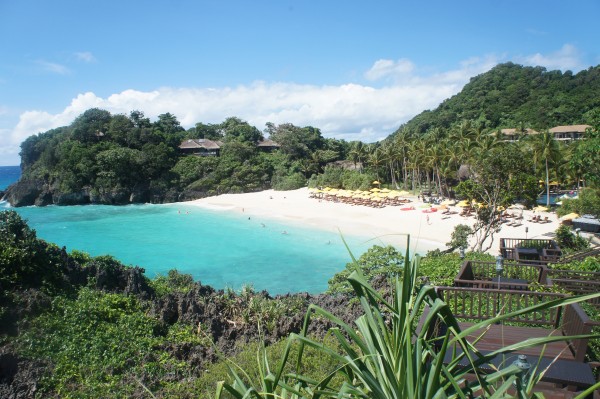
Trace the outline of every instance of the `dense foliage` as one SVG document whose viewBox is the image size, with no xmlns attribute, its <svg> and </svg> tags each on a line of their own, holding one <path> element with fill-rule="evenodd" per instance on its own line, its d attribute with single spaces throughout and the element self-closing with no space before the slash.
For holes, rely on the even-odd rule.
<svg viewBox="0 0 600 399">
<path fill-rule="evenodd" d="M 579 251 L 589 247 L 589 241 L 579 235 L 572 232 L 570 227 L 566 225 L 561 225 L 556 232 L 556 241 L 561 250 L 566 253 Z"/>
<path fill-rule="evenodd" d="M 588 214 L 596 217 L 600 217 L 600 188 L 586 188 L 580 191 L 577 199 L 564 199 L 559 209 L 558 207 L 557 213 L 559 216 L 563 216 L 572 212 L 574 212 L 580 215 Z"/>
<path fill-rule="evenodd" d="M 515 128 L 523 126 L 541 130 L 555 126 L 572 124 L 581 119 L 581 116 L 590 110 L 600 107 L 600 100 L 596 94 L 600 89 L 600 67 L 596 66 L 575 74 L 570 71 L 562 72 L 557 70 L 549 71 L 542 67 L 525 67 L 511 63 L 499 64 L 488 72 L 472 78 L 460 93 L 446 100 L 433 111 L 425 111 L 408 122 L 405 127 L 423 133 L 434 128 L 447 128 L 463 120 L 479 121 L 486 128 Z"/>
<path fill-rule="evenodd" d="M 120 204 L 134 202 L 169 202 L 215 194 L 255 191 L 269 188 L 294 189 L 305 186 L 307 181 L 313 174 L 320 173 L 327 163 L 344 159 L 349 145 L 343 141 L 323 138 L 319 130 L 312 127 L 299 128 L 290 124 L 278 125 L 268 124 L 265 132 L 280 143 L 279 151 L 263 151 L 257 144 L 264 136 L 257 128 L 238 118 L 232 117 L 217 125 L 198 124 L 187 131 L 182 128 L 175 116 L 169 113 L 159 115 L 158 120 L 153 123 L 139 111 L 134 111 L 129 115 L 112 115 L 107 111 L 93 108 L 83 113 L 71 125 L 55 129 L 29 137 L 21 145 L 22 173 L 20 190 L 25 192 L 23 206 L 34 202 L 40 205 L 54 203 L 64 205 L 86 203 Z M 218 157 L 184 156 L 178 147 L 183 140 L 198 138 L 218 140 L 221 148 Z"/>
<path fill-rule="evenodd" d="M 347 280 L 349 275 L 356 270 L 360 270 L 367 280 L 371 282 L 378 276 L 392 277 L 400 275 L 404 262 L 404 257 L 401 252 L 389 245 L 384 247 L 375 245 L 370 248 L 355 261 L 347 264 L 344 270 L 335 274 L 328 282 L 328 288 L 327 292 L 332 294 L 337 293 L 351 293 L 351 287 Z"/>
<path fill-rule="evenodd" d="M 62 393 L 61 397 L 117 397 L 130 396 L 139 389 L 141 382 L 153 391 L 158 391 L 169 385 L 174 376 L 189 374 L 189 365 L 164 349 L 170 345 L 187 343 L 191 345 L 211 346 L 211 341 L 199 336 L 192 327 L 179 324 L 164 326 L 156 319 L 146 315 L 141 303 L 134 297 L 117 294 L 110 294 L 84 288 L 74 300 L 58 296 L 53 300 L 51 310 L 36 318 L 17 341 L 23 356 L 49 360 L 53 366 L 53 372 L 46 376 L 42 393 L 48 396 L 53 392 Z"/>
</svg>

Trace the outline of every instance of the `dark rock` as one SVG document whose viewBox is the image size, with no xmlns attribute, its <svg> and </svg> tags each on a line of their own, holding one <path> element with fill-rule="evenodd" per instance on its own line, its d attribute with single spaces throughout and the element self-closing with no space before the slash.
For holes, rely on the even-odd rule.
<svg viewBox="0 0 600 399">
<path fill-rule="evenodd" d="M 38 392 L 38 386 L 41 379 L 50 369 L 49 364 L 39 360 L 29 360 L 20 358 L 11 350 L 10 346 L 0 347 L 0 398 L 7 399 L 27 399 L 34 398 Z"/>
<path fill-rule="evenodd" d="M 54 204 L 63 206 L 70 205 L 75 205 L 90 204 L 90 197 L 88 192 L 84 190 L 78 192 L 62 193 L 57 193 L 53 195 L 54 200 Z"/>
<path fill-rule="evenodd" d="M 14 207 L 28 206 L 35 205 L 37 199 L 44 190 L 44 182 L 40 180 L 20 180 L 7 188 L 5 196 L 6 200 Z"/>
</svg>

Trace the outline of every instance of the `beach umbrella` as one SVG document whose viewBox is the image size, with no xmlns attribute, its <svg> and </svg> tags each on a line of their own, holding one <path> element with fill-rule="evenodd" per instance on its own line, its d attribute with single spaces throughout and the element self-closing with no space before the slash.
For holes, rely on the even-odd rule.
<svg viewBox="0 0 600 399">
<path fill-rule="evenodd" d="M 509 206 L 509 209 L 525 209 L 525 206 L 523 204 L 515 203 L 517 204 L 513 204 Z"/>
<path fill-rule="evenodd" d="M 377 192 L 382 191 L 378 188 L 373 188 L 369 191 L 373 192 Z"/>
<path fill-rule="evenodd" d="M 381 192 L 385 193 L 389 193 L 391 191 L 389 189 L 385 188 L 380 190 L 382 191 Z"/>
<path fill-rule="evenodd" d="M 548 211 L 548 208 L 544 206 L 538 206 L 534 208 L 533 209 L 533 210 L 539 212 L 543 212 Z"/>
<path fill-rule="evenodd" d="M 469 206 L 469 202 L 465 200 L 459 202 L 455 205 L 458 207 L 467 207 Z"/>
<path fill-rule="evenodd" d="M 380 185 L 381 183 L 380 182 L 376 180 L 377 181 L 373 181 L 372 184 L 376 185 Z"/>
<path fill-rule="evenodd" d="M 445 205 L 447 206 L 456 204 L 456 201 L 448 199 L 443 201 L 442 200 L 441 205 Z"/>
<path fill-rule="evenodd" d="M 402 196 L 406 196 L 410 194 L 408 191 L 403 190 L 399 192 L 399 195 Z"/>
<path fill-rule="evenodd" d="M 570 213 L 561 217 L 560 218 L 561 221 L 569 221 L 575 219 L 579 217 L 579 214 L 575 213 Z"/>
</svg>

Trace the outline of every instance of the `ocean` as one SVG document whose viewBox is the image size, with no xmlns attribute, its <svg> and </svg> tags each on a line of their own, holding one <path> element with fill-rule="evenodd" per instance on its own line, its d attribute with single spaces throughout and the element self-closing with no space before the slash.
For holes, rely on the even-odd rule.
<svg viewBox="0 0 600 399">
<path fill-rule="evenodd" d="M 221 210 L 209 210 L 182 203 L 157 205 L 151 204 L 119 206 L 89 205 L 10 208 L 8 203 L 2 202 L 0 209 L 14 209 L 36 230 L 38 237 L 65 247 L 68 251 L 81 250 L 94 256 L 110 254 L 125 264 L 143 267 L 150 278 L 160 274 L 164 275 L 172 268 L 192 275 L 196 280 L 219 289 L 229 287 L 238 291 L 244 284 L 250 284 L 257 290 L 266 290 L 272 294 L 301 292 L 318 293 L 326 291 L 328 279 L 344 268 L 352 259 L 338 234 L 256 217 L 249 219 L 247 215 Z M 373 244 L 360 237 L 345 237 L 356 258 Z M 0 181 L 7 186 L 11 181 L 4 173 L 14 176 L 14 170 L 0 169 Z"/>
<path fill-rule="evenodd" d="M 19 179 L 20 175 L 20 166 L 0 166 L 0 190 L 4 190 L 11 184 Z"/>
</svg>

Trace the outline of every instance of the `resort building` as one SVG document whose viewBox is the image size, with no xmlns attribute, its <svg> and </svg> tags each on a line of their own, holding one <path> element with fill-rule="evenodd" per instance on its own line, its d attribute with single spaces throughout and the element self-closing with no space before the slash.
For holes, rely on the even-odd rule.
<svg viewBox="0 0 600 399">
<path fill-rule="evenodd" d="M 189 139 L 182 141 L 179 147 L 181 155 L 210 156 L 218 157 L 220 154 L 220 149 L 224 142 L 205 139 Z M 271 152 L 281 147 L 279 144 L 269 139 L 265 139 L 257 143 L 257 147 L 261 150 L 268 152 Z"/>
<path fill-rule="evenodd" d="M 579 140 L 583 138 L 585 134 L 585 130 L 592 127 L 589 125 L 569 125 L 567 126 L 557 126 L 553 128 L 549 129 L 549 132 L 554 135 L 555 140 L 564 141 L 570 141 Z"/>
<path fill-rule="evenodd" d="M 267 152 L 271 152 L 281 147 L 279 144 L 269 139 L 264 139 L 257 144 L 257 147 L 262 150 Z"/>
<path fill-rule="evenodd" d="M 189 139 L 182 142 L 179 147 L 181 153 L 185 155 L 208 156 L 219 156 L 220 148 L 223 143 L 219 141 L 214 141 L 207 139 Z"/>
<path fill-rule="evenodd" d="M 555 140 L 562 141 L 572 141 L 584 139 L 586 129 L 591 128 L 589 125 L 567 125 L 565 126 L 557 126 L 548 130 L 549 133 L 553 135 Z M 501 139 L 505 141 L 515 142 L 526 136 L 541 134 L 539 132 L 529 128 L 525 129 L 506 128 L 492 134 L 496 135 L 500 135 Z"/>
</svg>

